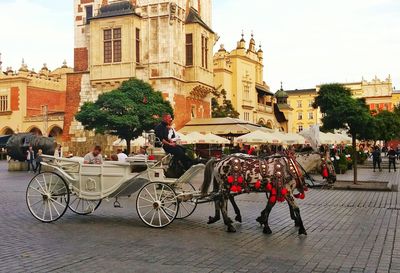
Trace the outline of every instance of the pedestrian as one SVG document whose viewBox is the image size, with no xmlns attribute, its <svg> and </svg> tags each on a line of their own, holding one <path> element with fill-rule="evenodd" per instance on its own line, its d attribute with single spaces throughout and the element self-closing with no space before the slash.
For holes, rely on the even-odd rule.
<svg viewBox="0 0 400 273">
<path fill-rule="evenodd" d="M 121 150 L 123 149 L 117 149 L 117 153 L 118 161 L 121 162 L 125 162 L 127 157 L 129 157 Z"/>
<path fill-rule="evenodd" d="M 32 168 L 32 172 L 34 172 L 35 168 L 34 164 L 33 163 L 35 159 L 35 154 L 33 150 L 32 146 L 29 146 L 29 147 L 26 153 L 26 158 L 28 165 L 28 172 L 30 172 Z"/>
<path fill-rule="evenodd" d="M 381 165 L 381 152 L 378 146 L 375 146 L 375 148 L 373 152 L 372 151 L 373 165 L 373 172 L 375 172 L 376 166 L 377 164 L 379 171 L 382 171 L 381 167 L 380 163 Z"/>
<path fill-rule="evenodd" d="M 101 153 L 101 147 L 97 145 L 93 148 L 93 151 L 88 153 L 84 156 L 84 164 L 102 164 L 103 162 L 102 156 Z"/>
<path fill-rule="evenodd" d="M 390 148 L 387 154 L 387 155 L 389 159 L 389 173 L 391 170 L 391 165 L 393 165 L 394 172 L 396 172 L 396 152 L 391 145 Z"/>
<path fill-rule="evenodd" d="M 400 160 L 400 144 L 398 144 L 397 147 L 396 152 L 397 156 L 397 160 Z"/>
<path fill-rule="evenodd" d="M 41 163 L 43 160 L 42 153 L 42 149 L 39 149 L 35 160 L 36 166 L 34 170 L 35 174 L 36 172 L 41 173 L 41 165 L 42 167 Z"/>
<path fill-rule="evenodd" d="M 59 144 L 57 144 L 54 154 L 54 157 L 59 158 L 63 157 L 62 156 L 62 146 Z"/>
</svg>

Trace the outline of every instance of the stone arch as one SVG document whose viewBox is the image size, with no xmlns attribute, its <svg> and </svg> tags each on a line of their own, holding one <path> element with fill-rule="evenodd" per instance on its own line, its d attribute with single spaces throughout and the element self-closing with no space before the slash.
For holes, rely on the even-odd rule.
<svg viewBox="0 0 400 273">
<path fill-rule="evenodd" d="M 265 120 L 262 118 L 261 117 L 257 123 L 258 125 L 265 126 Z"/>
<path fill-rule="evenodd" d="M 0 132 L 1 132 L 0 135 L 10 135 L 14 134 L 14 130 L 13 130 L 9 127 L 4 127 Z"/>
<path fill-rule="evenodd" d="M 32 126 L 28 128 L 27 132 L 32 133 L 35 135 L 39 135 L 41 136 L 43 135 L 41 130 L 35 126 Z"/>
<path fill-rule="evenodd" d="M 57 138 L 61 137 L 63 133 L 63 129 L 60 126 L 56 125 L 52 125 L 49 130 L 48 132 L 48 136 L 51 137 Z"/>
<path fill-rule="evenodd" d="M 265 125 L 267 128 L 272 129 L 273 129 L 273 122 L 270 120 L 269 119 Z"/>
</svg>

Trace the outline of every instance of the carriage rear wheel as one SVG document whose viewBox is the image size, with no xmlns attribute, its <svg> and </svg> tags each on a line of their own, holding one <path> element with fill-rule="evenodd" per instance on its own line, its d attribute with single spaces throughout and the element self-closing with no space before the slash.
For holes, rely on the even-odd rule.
<svg viewBox="0 0 400 273">
<path fill-rule="evenodd" d="M 55 221 L 62 217 L 68 207 L 69 199 L 69 194 L 68 185 L 60 175 L 52 172 L 45 172 L 35 175 L 28 185 L 26 192 L 26 202 L 29 210 L 34 217 L 39 220 L 47 223 Z"/>
<path fill-rule="evenodd" d="M 197 203 L 192 200 L 192 196 L 190 196 L 192 193 L 196 191 L 195 187 L 190 183 L 188 182 L 186 183 L 180 183 L 175 189 L 176 192 L 178 196 L 179 206 L 179 210 L 177 215 L 176 218 L 179 219 L 183 219 L 189 217 L 195 210 L 197 206 Z M 181 194 L 185 194 L 180 197 L 179 196 Z"/>
<path fill-rule="evenodd" d="M 166 226 L 173 222 L 176 217 L 178 213 L 179 208 L 179 204 L 177 199 L 176 194 L 172 187 L 164 183 L 160 182 L 153 182 L 145 185 L 141 188 L 137 196 L 136 202 L 136 206 L 137 212 L 141 220 L 147 225 L 151 227 L 157 228 L 161 228 Z"/>
<path fill-rule="evenodd" d="M 74 194 L 70 196 L 70 201 L 68 205 L 68 208 L 75 213 L 81 215 L 87 215 L 93 213 L 100 205 L 102 200 L 88 200 L 81 198 L 80 198 L 75 194 Z"/>
</svg>

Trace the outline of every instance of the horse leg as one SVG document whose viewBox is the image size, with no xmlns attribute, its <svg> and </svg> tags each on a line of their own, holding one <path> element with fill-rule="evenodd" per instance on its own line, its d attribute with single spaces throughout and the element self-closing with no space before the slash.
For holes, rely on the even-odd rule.
<svg viewBox="0 0 400 273">
<path fill-rule="evenodd" d="M 288 206 L 289 206 L 290 216 L 293 221 L 294 219 L 295 225 L 297 228 L 299 225 L 297 221 L 297 219 L 293 208 L 290 202 L 287 202 Z"/>
<path fill-rule="evenodd" d="M 264 211 L 265 211 L 265 213 L 263 233 L 267 234 L 271 234 L 272 232 L 268 224 L 268 221 L 269 215 L 271 211 L 275 204 L 268 201 L 267 205 Z"/>
<path fill-rule="evenodd" d="M 214 201 L 215 213 L 214 217 L 210 216 L 209 215 L 209 219 L 207 223 L 207 224 L 211 224 L 216 222 L 220 220 L 220 200 L 218 199 Z"/>
<path fill-rule="evenodd" d="M 242 219 L 239 207 L 237 205 L 234 199 L 234 196 L 230 194 L 229 195 L 229 199 L 234 209 L 236 215 L 235 220 L 241 223 L 242 221 Z"/>
<path fill-rule="evenodd" d="M 219 204 L 221 197 L 217 195 L 215 200 L 214 203 L 215 209 L 215 213 L 214 217 L 210 216 L 209 215 L 209 219 L 207 223 L 207 224 L 211 224 L 216 222 L 220 220 L 220 204 Z M 218 193 L 220 188 L 220 187 L 216 178 L 214 178 L 213 181 L 213 193 Z"/>
<path fill-rule="evenodd" d="M 263 211 L 262 209 L 260 216 L 256 218 L 256 221 L 259 222 L 260 226 L 261 224 L 262 226 L 265 221 L 266 216 L 266 212 L 267 208 L 266 207 Z M 268 200 L 268 195 L 266 192 L 266 194 Z"/>
<path fill-rule="evenodd" d="M 232 224 L 232 220 L 229 217 L 227 212 L 227 208 L 229 196 L 229 193 L 224 193 L 221 198 L 219 203 L 220 205 L 221 212 L 223 217 L 224 223 L 228 228 L 227 227 L 227 232 L 236 232 L 236 230 L 233 226 Z"/>
<path fill-rule="evenodd" d="M 293 197 L 294 196 L 288 195 L 286 198 L 287 202 L 292 206 L 295 216 L 296 220 L 295 221 L 296 226 L 300 227 L 299 228 L 299 230 L 298 234 L 300 235 L 302 234 L 307 235 L 307 233 L 305 229 L 301 218 L 300 211 L 300 210 Z"/>
</svg>

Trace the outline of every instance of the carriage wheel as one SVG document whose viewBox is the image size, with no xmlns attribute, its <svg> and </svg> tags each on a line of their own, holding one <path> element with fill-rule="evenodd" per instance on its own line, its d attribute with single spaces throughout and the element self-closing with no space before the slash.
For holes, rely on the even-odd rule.
<svg viewBox="0 0 400 273">
<path fill-rule="evenodd" d="M 197 206 L 197 203 L 192 201 L 193 200 L 185 200 L 184 201 L 185 197 L 184 195 L 180 201 L 178 197 L 179 205 L 179 210 L 176 219 L 183 219 L 189 217 L 195 210 Z M 186 183 L 182 183 L 174 190 L 176 191 L 178 195 L 182 193 L 192 193 L 196 191 L 195 187 L 190 183 L 188 182 Z"/>
<path fill-rule="evenodd" d="M 55 173 L 49 172 L 44 172 L 34 176 L 28 185 L 26 193 L 26 201 L 29 210 L 34 217 L 40 221 L 49 223 L 58 220 L 64 214 L 68 206 L 69 200 L 69 193 L 67 184 L 61 176 Z"/>
<path fill-rule="evenodd" d="M 100 205 L 102 200 L 88 200 L 80 198 L 77 195 L 73 194 L 75 195 L 71 195 L 69 205 L 68 203 L 68 208 L 75 213 L 81 215 L 87 215 L 93 213 Z"/>
<path fill-rule="evenodd" d="M 166 226 L 173 222 L 176 217 L 178 213 L 179 208 L 179 204 L 177 200 L 175 191 L 168 185 L 164 183 L 158 182 L 153 182 L 145 185 L 141 188 L 137 196 L 136 202 L 136 206 L 137 212 L 141 220 L 147 225 L 151 227 L 157 228 L 161 228 Z"/>
</svg>

